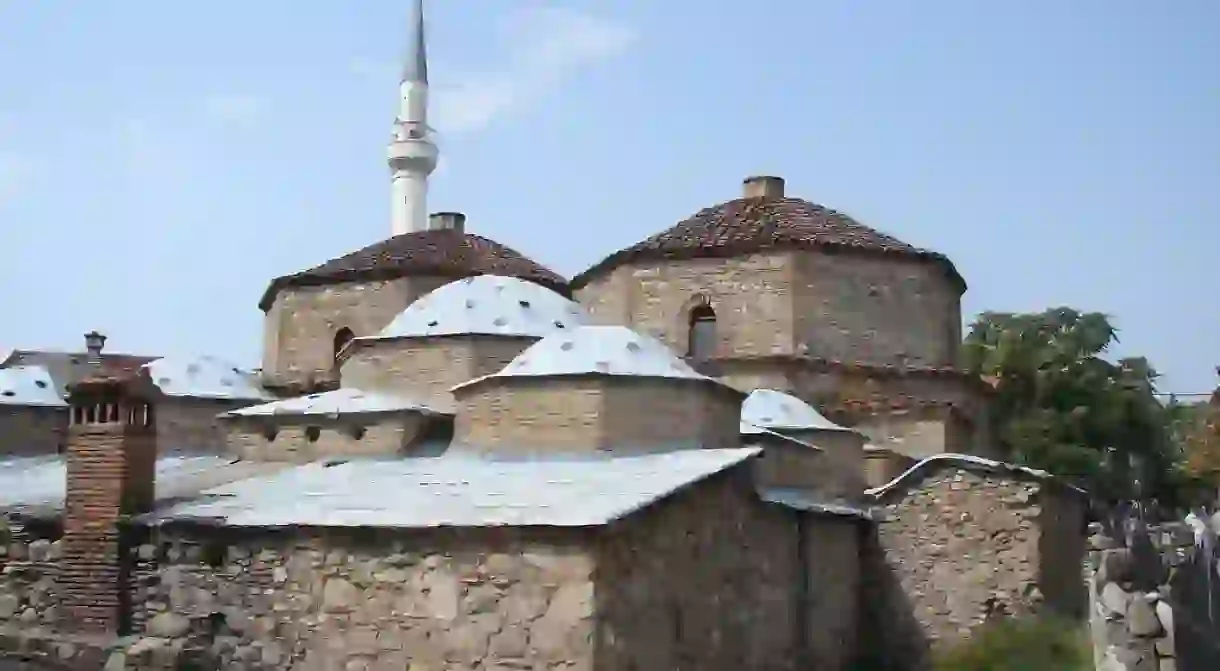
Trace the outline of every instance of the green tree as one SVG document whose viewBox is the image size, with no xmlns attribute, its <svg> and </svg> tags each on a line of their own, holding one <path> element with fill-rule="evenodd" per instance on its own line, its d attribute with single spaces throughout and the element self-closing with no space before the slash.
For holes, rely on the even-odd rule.
<svg viewBox="0 0 1220 671">
<path fill-rule="evenodd" d="M 1116 500 L 1135 496 L 1134 481 L 1139 480 L 1143 494 L 1157 496 L 1170 491 L 1175 458 L 1165 407 L 1154 398 L 1157 373 L 1144 358 L 1129 358 L 1112 362 L 1103 357 L 1117 338 L 1117 331 L 1103 313 L 1086 313 L 1061 306 L 1037 314 L 983 313 L 973 324 L 963 346 L 966 369 L 994 380 L 995 390 L 991 413 L 995 437 L 1011 459 L 1075 480 L 1103 499 Z"/>
</svg>

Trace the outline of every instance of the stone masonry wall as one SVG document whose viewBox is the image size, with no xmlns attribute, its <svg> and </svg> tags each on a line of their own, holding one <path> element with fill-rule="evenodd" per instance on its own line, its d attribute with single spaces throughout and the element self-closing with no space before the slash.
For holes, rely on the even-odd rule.
<svg viewBox="0 0 1220 671">
<path fill-rule="evenodd" d="M 158 401 L 156 419 L 160 454 L 183 453 L 218 454 L 225 452 L 225 435 L 219 415 L 228 411 L 256 404 L 260 401 L 235 401 L 200 398 L 166 397 Z"/>
<path fill-rule="evenodd" d="M 804 623 L 809 648 L 805 668 L 821 671 L 855 671 L 859 652 L 859 640 L 861 588 L 861 569 L 859 540 L 862 530 L 860 520 L 824 515 L 810 515 L 802 517 L 804 552 L 806 571 L 808 610 Z"/>
<path fill-rule="evenodd" d="M 231 418 L 225 420 L 227 449 L 230 454 L 254 461 L 285 461 L 303 463 L 327 457 L 390 456 L 403 454 L 420 434 L 428 419 L 418 413 L 405 413 L 341 417 L 337 419 L 326 416 L 292 416 L 265 418 Z"/>
<path fill-rule="evenodd" d="M 208 542 L 205 535 L 190 532 L 141 549 L 147 561 L 136 596 L 146 623 L 144 635 L 125 652 L 130 669 L 171 669 L 174 659 L 205 658 L 227 670 L 360 671 L 390 669 L 592 669 L 592 566 L 579 532 L 534 535 L 492 530 L 467 530 L 423 535 L 315 536 L 280 534 L 226 540 L 227 550 Z M 154 556 L 164 563 L 154 570 Z"/>
<path fill-rule="evenodd" d="M 576 376 L 563 378 L 508 378 L 487 380 L 457 393 L 456 440 L 464 444 L 498 450 L 524 450 L 634 448 L 671 448 L 675 446 L 731 447 L 739 444 L 739 421 L 741 396 L 734 391 L 702 381 L 655 378 L 619 378 L 612 376 Z"/>
<path fill-rule="evenodd" d="M 0 628 L 15 627 L 26 629 L 36 627 L 52 627 L 58 624 L 59 612 L 55 589 L 55 576 L 62 549 L 58 531 L 51 525 L 28 526 L 23 520 L 7 517 L 0 519 Z"/>
<path fill-rule="evenodd" d="M 760 503 L 753 494 L 748 471 L 737 470 L 710 479 L 659 504 L 647 514 L 626 518 L 599 538 L 595 576 L 599 613 L 597 662 L 600 669 L 698 669 L 702 671 L 779 670 L 794 669 L 802 652 L 797 634 L 800 621 L 799 559 L 797 519 L 795 513 Z"/>
<path fill-rule="evenodd" d="M 812 484 L 828 498 L 859 499 L 864 488 L 864 461 L 863 436 L 855 433 L 842 431 L 784 431 L 788 435 L 821 448 L 819 466 L 813 475 Z"/>
<path fill-rule="evenodd" d="M 342 328 L 349 328 L 357 337 L 375 335 L 417 298 L 447 283 L 447 278 L 421 276 L 388 281 L 354 282 L 322 287 L 294 287 L 282 289 L 264 317 L 264 346 L 263 365 L 264 377 L 276 383 L 303 382 L 309 375 L 320 376 L 329 374 L 334 367 L 334 337 Z"/>
<path fill-rule="evenodd" d="M 623 266 L 581 288 L 576 297 L 599 323 L 619 323 L 659 338 L 680 354 L 685 354 L 689 330 L 689 311 L 697 297 L 706 296 L 717 317 L 717 355 L 773 354 L 794 352 L 794 305 L 792 295 L 793 272 L 790 253 L 759 254 L 733 259 L 699 259 Z"/>
<path fill-rule="evenodd" d="M 1019 616 L 1039 611 L 1045 605 L 1068 613 L 1079 612 L 1079 605 L 1071 603 L 1080 593 L 1044 595 L 1043 587 L 1062 585 L 1061 577 L 1074 572 L 1078 586 L 1083 556 L 1071 557 L 1072 535 L 1083 537 L 1083 517 L 1073 520 L 1069 505 L 1057 509 L 1058 522 L 1044 518 L 1044 505 L 1058 495 L 1041 482 L 1016 479 L 1010 476 L 945 467 L 917 478 L 908 487 L 891 490 L 882 500 L 884 517 L 877 525 L 876 551 L 866 557 L 866 570 L 873 584 L 866 596 L 877 620 L 867 626 L 884 639 L 890 652 L 900 658 L 922 660 L 929 648 L 960 639 L 991 617 L 1005 614 Z M 1066 549 L 1050 555 L 1044 549 L 1054 543 L 1064 543 Z"/>
<path fill-rule="evenodd" d="M 67 408 L 34 407 L 0 404 L 0 456 L 24 456 L 53 455 L 59 453 L 64 445 L 68 420 Z"/>
<path fill-rule="evenodd" d="M 497 372 L 537 339 L 531 338 L 505 337 L 477 335 L 427 338 L 409 338 L 359 343 L 341 366 L 342 386 L 369 391 L 399 392 L 407 396 L 438 400 L 447 406 L 451 398 L 450 388 L 481 376 Z"/>
<path fill-rule="evenodd" d="M 858 255 L 807 252 L 792 254 L 794 280 L 790 290 L 795 299 L 795 335 L 797 346 L 803 346 L 809 355 L 826 359 L 887 365 L 955 366 L 961 341 L 961 317 L 958 291 L 939 265 L 900 258 L 877 258 Z"/>
</svg>

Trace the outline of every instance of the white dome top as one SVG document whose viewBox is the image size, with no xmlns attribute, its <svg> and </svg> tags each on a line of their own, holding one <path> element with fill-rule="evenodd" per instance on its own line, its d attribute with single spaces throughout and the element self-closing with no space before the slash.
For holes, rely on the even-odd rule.
<svg viewBox="0 0 1220 671">
<path fill-rule="evenodd" d="M 711 380 L 679 359 L 660 341 L 637 333 L 623 326 L 602 326 L 586 325 L 564 332 L 555 333 L 530 346 L 499 372 L 487 377 L 555 376 L 593 374 Z"/>
<path fill-rule="evenodd" d="M 536 337 L 541 338 L 563 329 L 570 329 L 586 322 L 586 314 L 578 304 L 543 286 L 517 278 L 492 275 L 481 275 L 450 282 L 413 302 L 374 338 L 390 338 L 474 334 Z"/>
<path fill-rule="evenodd" d="M 0 405 L 16 405 L 61 407 L 67 405 L 56 389 L 56 385 L 46 369 L 39 366 L 20 366 L 0 370 Z"/>
<path fill-rule="evenodd" d="M 774 430 L 805 430 L 850 431 L 852 430 L 835 424 L 824 417 L 813 407 L 795 396 L 773 389 L 757 389 L 748 395 L 742 405 L 741 414 L 741 423 Z"/>
<path fill-rule="evenodd" d="M 160 358 L 143 365 L 152 380 L 165 395 L 174 396 L 240 400 L 259 400 L 272 398 L 257 383 L 255 376 L 225 361 L 209 356 L 202 356 L 191 359 Z"/>
</svg>

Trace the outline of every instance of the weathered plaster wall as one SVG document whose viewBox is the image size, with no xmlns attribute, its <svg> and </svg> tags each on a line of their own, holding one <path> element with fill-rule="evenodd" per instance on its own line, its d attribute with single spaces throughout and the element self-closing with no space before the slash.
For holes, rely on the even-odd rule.
<svg viewBox="0 0 1220 671">
<path fill-rule="evenodd" d="M 225 419 L 227 448 L 229 453 L 245 459 L 260 461 L 286 461 L 302 463 L 325 457 L 392 456 L 407 453 L 426 425 L 427 417 L 415 412 L 372 414 L 334 418 L 327 416 L 280 416 L 264 418 L 239 417 Z"/>
<path fill-rule="evenodd" d="M 508 378 L 487 380 L 457 393 L 456 438 L 461 443 L 499 451 L 596 450 L 610 448 L 668 449 L 676 446 L 731 447 L 739 444 L 740 393 L 700 380 L 598 376 L 574 376 L 559 378 Z"/>
<path fill-rule="evenodd" d="M 796 514 L 759 503 L 753 496 L 748 472 L 738 471 L 719 476 L 657 505 L 651 513 L 627 519 L 599 538 L 595 576 L 599 610 L 598 669 L 689 669 L 737 671 L 744 669 L 794 669 L 801 651 L 799 635 L 801 591 L 796 588 L 800 556 Z"/>
<path fill-rule="evenodd" d="M 65 443 L 68 420 L 67 408 L 20 406 L 0 404 L 0 456 L 25 456 L 52 455 L 60 452 Z"/>
<path fill-rule="evenodd" d="M 535 338 L 476 335 L 464 335 L 429 338 L 408 338 L 357 343 L 341 367 L 342 385 L 368 391 L 398 392 L 424 400 L 433 399 L 448 405 L 451 398 L 449 391 L 452 387 L 475 378 L 499 371 L 536 340 Z"/>
<path fill-rule="evenodd" d="M 357 337 L 375 335 L 414 300 L 446 283 L 446 278 L 421 276 L 388 281 L 354 282 L 322 287 L 294 287 L 282 289 L 265 316 L 263 369 L 265 378 L 277 384 L 304 382 L 309 376 L 328 377 L 334 369 L 334 337 L 342 328 L 349 328 Z"/>
</svg>

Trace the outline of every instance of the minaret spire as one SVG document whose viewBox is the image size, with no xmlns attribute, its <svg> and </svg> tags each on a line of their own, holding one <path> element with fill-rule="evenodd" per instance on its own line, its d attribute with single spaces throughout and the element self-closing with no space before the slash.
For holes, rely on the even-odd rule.
<svg viewBox="0 0 1220 671">
<path fill-rule="evenodd" d="M 410 45 L 400 85 L 400 102 L 388 155 L 392 179 L 392 235 L 398 235 L 428 229 L 428 214 L 426 200 L 428 178 L 437 165 L 439 151 L 432 139 L 432 131 L 427 122 L 428 81 L 423 0 L 414 0 Z"/>
</svg>

